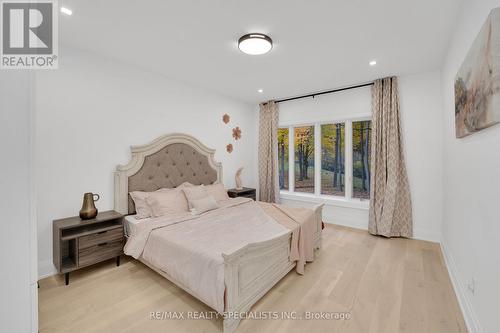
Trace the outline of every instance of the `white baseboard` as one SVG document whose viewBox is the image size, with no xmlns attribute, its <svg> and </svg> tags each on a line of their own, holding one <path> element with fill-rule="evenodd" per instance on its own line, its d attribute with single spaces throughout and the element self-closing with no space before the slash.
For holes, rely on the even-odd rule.
<svg viewBox="0 0 500 333">
<path fill-rule="evenodd" d="M 454 259 L 444 239 L 441 239 L 440 245 L 448 272 L 463 315 L 466 324 L 468 329 L 469 333 L 484 333 L 481 327 L 477 316 L 474 310 L 470 299 L 467 293 L 467 289 L 464 283 L 460 279 L 458 268 Z"/>
<path fill-rule="evenodd" d="M 437 233 L 431 232 L 427 231 L 429 230 L 424 230 L 416 228 L 413 231 L 413 239 L 414 239 L 433 242 L 438 243 L 440 243 L 441 239 L 441 235 Z"/>
<path fill-rule="evenodd" d="M 38 280 L 40 280 L 57 274 L 57 271 L 55 267 L 52 262 L 53 261 L 42 261 L 38 263 Z"/>
</svg>

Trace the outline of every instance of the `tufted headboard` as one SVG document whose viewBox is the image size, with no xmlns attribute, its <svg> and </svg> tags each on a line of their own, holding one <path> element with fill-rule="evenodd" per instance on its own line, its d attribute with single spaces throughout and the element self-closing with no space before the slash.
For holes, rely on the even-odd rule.
<svg viewBox="0 0 500 333">
<path fill-rule="evenodd" d="M 131 214 L 135 213 L 135 207 L 129 193 L 133 191 L 154 191 L 161 188 L 174 188 L 186 181 L 196 185 L 203 184 L 207 185 L 222 181 L 222 165 L 214 160 L 215 150 L 208 148 L 195 138 L 189 135 L 176 133 L 163 136 L 144 146 L 135 146 L 131 147 L 132 158 L 128 165 L 118 165 L 115 172 L 115 189 L 114 210 L 123 214 Z"/>
</svg>

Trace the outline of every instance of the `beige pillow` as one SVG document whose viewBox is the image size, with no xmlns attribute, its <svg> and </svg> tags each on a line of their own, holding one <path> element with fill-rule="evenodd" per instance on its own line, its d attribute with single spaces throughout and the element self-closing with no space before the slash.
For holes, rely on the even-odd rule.
<svg viewBox="0 0 500 333">
<path fill-rule="evenodd" d="M 129 193 L 131 194 L 130 195 L 133 201 L 134 201 L 136 213 L 136 219 L 142 219 L 147 218 L 152 216 L 151 209 L 147 203 L 146 200 L 149 195 L 155 192 L 134 191 Z M 166 188 L 162 188 L 156 191 L 157 192 L 161 192 L 170 191 L 171 189 Z"/>
<path fill-rule="evenodd" d="M 191 201 L 201 199 L 207 197 L 209 194 L 204 185 L 198 185 L 200 186 L 186 187 L 182 188 L 188 202 L 189 210 L 193 207 Z"/>
<path fill-rule="evenodd" d="M 188 212 L 188 206 L 186 198 L 182 190 L 180 189 L 173 189 L 168 191 L 160 191 L 151 193 L 146 199 L 147 203 L 151 209 L 152 215 L 154 217 L 165 216 L 163 215 L 174 214 L 184 212 Z"/>
<path fill-rule="evenodd" d="M 142 219 L 147 218 L 151 216 L 151 210 L 149 206 L 147 205 L 146 200 L 147 196 L 152 192 L 132 191 L 134 192 L 130 192 L 130 195 L 133 201 L 134 201 L 136 213 L 136 219 Z"/>
<path fill-rule="evenodd" d="M 209 185 L 205 186 L 206 190 L 207 190 L 208 194 L 212 195 L 217 202 L 222 201 L 229 199 L 227 192 L 222 183 L 218 183 L 218 184 Z"/>
<path fill-rule="evenodd" d="M 201 214 L 208 211 L 219 208 L 218 204 L 213 196 L 209 195 L 200 199 L 194 199 L 189 202 L 193 205 L 191 211 L 195 214 Z"/>
</svg>

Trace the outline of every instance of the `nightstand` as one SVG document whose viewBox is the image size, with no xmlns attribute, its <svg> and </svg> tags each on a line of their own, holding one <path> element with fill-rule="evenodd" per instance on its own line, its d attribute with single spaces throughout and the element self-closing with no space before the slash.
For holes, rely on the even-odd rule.
<svg viewBox="0 0 500 333">
<path fill-rule="evenodd" d="M 123 252 L 124 239 L 123 220 L 123 215 L 114 211 L 105 211 L 97 215 L 94 219 L 84 220 L 77 216 L 53 221 L 53 262 L 59 273 L 65 274 L 65 284 L 69 285 L 69 272 L 109 259 L 116 258 L 117 267 L 120 263 L 120 256 Z"/>
<path fill-rule="evenodd" d="M 232 198 L 240 197 L 244 197 L 253 199 L 255 202 L 256 198 L 256 189 L 250 188 L 244 188 L 240 190 L 236 189 L 230 189 L 226 192 L 228 192 L 228 196 Z"/>
</svg>

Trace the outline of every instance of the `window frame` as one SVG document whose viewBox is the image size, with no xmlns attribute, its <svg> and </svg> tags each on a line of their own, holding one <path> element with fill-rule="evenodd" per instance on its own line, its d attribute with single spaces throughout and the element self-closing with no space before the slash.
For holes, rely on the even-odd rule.
<svg viewBox="0 0 500 333">
<path fill-rule="evenodd" d="M 288 131 L 288 158 L 289 156 L 288 163 L 288 189 L 283 189 L 279 188 L 280 193 L 283 192 L 284 192 L 288 193 L 290 189 L 291 185 L 290 174 L 290 144 L 291 146 L 290 139 L 290 127 L 288 126 L 278 126 L 278 130 L 281 129 L 287 129 Z M 278 184 L 279 182 L 279 176 L 280 178 L 279 171 L 280 166 L 279 163 L 279 140 L 278 142 L 278 154 L 277 152 L 278 160 Z"/>
<path fill-rule="evenodd" d="M 346 207 L 361 208 L 367 208 L 369 204 L 370 199 L 353 198 L 353 122 L 362 121 L 372 121 L 372 115 L 361 115 L 356 117 L 340 118 L 335 118 L 311 122 L 297 122 L 285 124 L 280 124 L 277 128 L 288 128 L 289 141 L 288 154 L 289 159 L 288 168 L 288 190 L 280 190 L 280 196 L 285 199 L 296 200 L 304 199 L 320 203 L 329 203 Z M 345 158 L 345 191 L 344 196 L 338 196 L 325 194 L 321 194 L 321 167 L 322 162 L 321 155 L 321 125 L 336 124 L 339 123 L 345 123 L 345 136 L 344 140 L 345 150 L 344 154 Z M 314 193 L 295 192 L 295 127 L 314 126 Z"/>
<path fill-rule="evenodd" d="M 350 168 L 351 176 L 351 200 L 353 201 L 364 202 L 368 202 L 369 204 L 370 199 L 356 198 L 353 197 L 353 193 L 352 193 L 354 189 L 353 181 L 352 176 L 353 178 L 353 170 L 354 155 L 353 157 L 354 151 L 353 145 L 352 138 L 353 140 L 352 122 L 355 122 L 368 121 L 372 122 L 372 117 L 368 117 L 370 118 L 360 119 L 353 119 L 351 122 L 351 134 L 350 138 L 351 142 L 350 148 L 351 152 L 351 160 L 350 158 L 351 164 L 351 170 Z M 371 188 L 371 183 L 370 186 Z"/>
<path fill-rule="evenodd" d="M 312 195 L 316 195 L 317 182 L 316 178 L 316 174 L 317 142 L 318 137 L 317 134 L 317 128 L 316 123 L 299 123 L 301 124 L 289 126 L 289 187 L 288 193 L 289 192 L 293 192 L 289 189 L 292 188 L 294 193 L 297 194 Z M 315 166 L 314 173 L 314 193 L 302 192 L 295 192 L 295 128 L 299 128 L 302 127 L 314 127 L 314 162 Z M 293 178 L 290 178 L 292 175 L 293 173 Z"/>
</svg>

